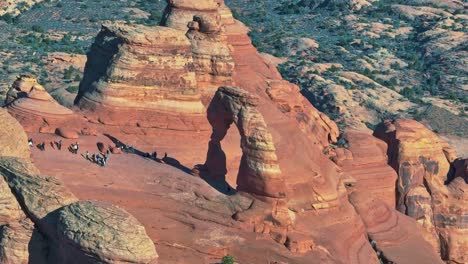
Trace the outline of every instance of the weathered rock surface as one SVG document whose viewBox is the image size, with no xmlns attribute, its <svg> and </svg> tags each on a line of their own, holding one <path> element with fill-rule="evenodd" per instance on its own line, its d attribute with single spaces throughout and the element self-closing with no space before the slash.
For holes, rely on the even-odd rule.
<svg viewBox="0 0 468 264">
<path fill-rule="evenodd" d="M 437 253 L 422 235 L 422 228 L 411 218 L 397 211 L 385 202 L 374 198 L 367 193 L 358 191 L 350 194 L 350 199 L 364 223 L 372 244 L 382 260 L 392 263 L 405 263 L 409 264 L 414 263 L 444 263 Z"/>
<path fill-rule="evenodd" d="M 449 178 L 451 164 L 455 159 L 455 155 L 446 142 L 442 140 L 434 133 L 416 121 L 399 119 L 394 121 L 386 121 L 375 134 L 386 141 L 388 145 L 389 164 L 398 172 L 399 177 L 397 183 L 397 210 L 417 220 L 417 222 L 427 230 L 426 238 L 436 249 L 440 249 L 440 253 L 443 259 L 450 263 L 466 263 L 467 228 L 466 219 L 468 210 L 466 201 L 468 185 L 461 177 Z"/>
<path fill-rule="evenodd" d="M 245 228 L 254 230 L 259 233 L 269 234 L 275 241 L 286 246 L 290 251 L 304 253 L 315 250 L 314 246 L 317 242 L 330 250 L 337 251 L 340 256 L 349 256 L 344 261 L 350 263 L 360 263 L 364 260 L 377 263 L 377 259 L 365 236 L 365 229 L 359 217 L 354 211 L 348 201 L 346 191 L 341 180 L 341 176 L 336 166 L 322 154 L 318 145 L 312 144 L 309 138 L 299 130 L 293 121 L 286 117 L 277 125 L 267 126 L 264 114 L 259 111 L 259 103 L 261 99 L 239 88 L 231 87 L 222 87 L 217 92 L 208 109 L 208 117 L 213 130 L 205 167 L 212 178 L 223 179 L 226 169 L 226 155 L 222 150 L 220 142 L 226 135 L 231 124 L 236 124 L 241 136 L 241 146 L 243 154 L 240 163 L 237 190 L 257 197 L 248 210 L 238 211 L 233 218 L 242 223 Z M 347 243 L 337 244 L 331 239 L 323 239 L 327 232 L 339 232 Z M 347 224 L 356 227 L 356 229 L 346 229 Z M 321 229 L 312 228 L 320 223 Z M 296 164 L 291 164 L 289 160 L 297 160 Z M 329 221 L 322 221 L 325 216 Z M 337 220 L 343 218 L 347 220 Z"/>
<path fill-rule="evenodd" d="M 112 24 L 103 26 L 90 51 L 85 69 L 84 77 L 80 85 L 80 90 L 75 103 L 90 116 L 97 117 L 99 122 L 110 125 L 124 125 L 161 128 L 173 130 L 186 130 L 195 131 L 205 129 L 206 122 L 203 116 L 204 107 L 200 100 L 191 52 L 190 43 L 183 32 L 169 28 L 159 27 L 133 26 Z"/>
<path fill-rule="evenodd" d="M 316 142 L 325 147 L 331 142 L 335 141 L 339 134 L 338 128 L 335 123 L 316 109 L 301 95 L 298 87 L 286 81 L 284 81 L 274 65 L 266 61 L 260 53 L 256 50 L 247 34 L 250 30 L 240 22 L 234 19 L 228 7 L 227 8 L 222 2 L 219 11 L 226 29 L 226 34 L 228 38 L 228 42 L 233 48 L 231 53 L 234 59 L 235 64 L 234 81 L 236 85 L 260 97 L 260 103 L 259 110 L 266 116 L 267 109 L 275 105 L 283 114 L 296 121 L 300 128 L 304 131 Z"/>
<path fill-rule="evenodd" d="M 92 201 L 81 201 L 69 205 L 60 210 L 57 228 L 60 242 L 66 253 L 62 255 L 64 263 L 150 263 L 157 255 L 153 243 L 147 235 L 144 227 L 132 216 L 124 210 L 110 204 Z"/>
<path fill-rule="evenodd" d="M 213 178 L 224 177 L 226 173 L 226 166 L 225 155 L 221 148 L 220 142 L 224 139 L 230 126 L 234 123 L 237 127 L 241 136 L 241 142 L 242 156 L 237 179 L 237 190 L 259 195 L 277 198 L 286 197 L 285 182 L 280 170 L 272 137 L 262 116 L 257 110 L 258 98 L 252 96 L 239 88 L 233 87 L 221 87 L 215 95 L 208 108 L 208 119 L 213 128 L 207 157 L 206 166 Z"/>
<path fill-rule="evenodd" d="M 28 263 L 47 264 L 47 242 L 43 236 L 35 229 L 34 224 L 29 218 L 24 218 L 23 220 L 0 227 L 0 263 L 11 264 L 26 264 Z"/>
<path fill-rule="evenodd" d="M 67 213 L 77 205 L 78 200 L 60 181 L 53 177 L 39 175 L 39 170 L 30 162 L 28 154 L 27 159 L 21 158 L 25 154 L 20 151 L 23 145 L 27 146 L 27 137 L 22 129 L 9 129 L 20 125 L 2 109 L 0 119 L 1 123 L 6 125 L 6 129 L 0 133 L 3 145 L 12 147 L 3 149 L 0 158 L 0 263 L 19 263 L 98 263 L 95 261 L 82 262 L 77 260 L 63 261 L 63 256 L 83 256 L 92 252 L 97 256 L 101 256 L 99 263 L 148 263 L 157 258 L 157 254 L 151 241 L 146 234 L 143 226 L 129 214 L 113 206 L 96 203 L 83 202 L 85 211 L 71 217 Z M 77 232 L 78 225 L 81 237 L 77 236 L 72 237 L 80 247 L 71 250 L 61 246 L 59 233 L 67 236 L 73 232 Z M 92 221 L 102 221 L 96 226 L 90 226 L 88 221 L 83 223 L 88 229 L 78 223 L 85 216 Z M 106 245 L 101 244 L 100 238 L 96 239 L 96 233 L 103 235 L 109 235 L 106 241 L 112 241 Z M 89 243 L 95 243 L 96 247 L 90 251 L 86 248 Z M 16 141 L 15 136 L 25 137 Z M 74 202 L 74 206 L 64 207 Z M 102 226 L 108 226 L 107 230 Z"/>
<path fill-rule="evenodd" d="M 220 15 L 196 15 L 193 21 L 189 23 L 189 30 L 187 36 L 191 43 L 193 60 L 194 60 L 195 71 L 197 76 L 198 86 L 202 94 L 211 99 L 218 87 L 223 86 L 232 85 L 233 81 L 232 77 L 234 69 L 234 63 L 224 30 Z"/>
<path fill-rule="evenodd" d="M 21 126 L 16 119 L 11 116 L 5 109 L 0 109 L 0 122 L 2 125 L 2 133 L 0 133 L 0 142 L 1 146 L 0 151 L 0 156 L 14 156 L 29 160 L 30 158 L 30 154 L 28 144 L 28 138 L 26 134 Z"/>
<path fill-rule="evenodd" d="M 76 115 L 69 109 L 58 104 L 48 93 L 43 86 L 39 84 L 34 76 L 26 75 L 22 75 L 14 82 L 11 88 L 8 92 L 7 97 L 5 102 L 8 110 L 22 125 L 27 132 L 35 132 L 42 131 L 44 132 L 53 133 L 57 126 L 66 124 L 78 126 L 84 121 Z"/>
<path fill-rule="evenodd" d="M 395 192 L 397 175 L 393 169 L 387 162 L 387 146 L 384 142 L 370 135 L 363 132 L 350 130 L 344 133 L 341 140 L 344 141 L 345 148 L 340 148 L 336 149 L 336 155 L 332 158 L 342 169 L 345 179 L 349 179 L 348 185 L 354 188 L 359 193 L 365 193 L 370 197 L 383 201 L 391 208 L 395 208 Z"/>
<path fill-rule="evenodd" d="M 219 16 L 218 10 L 219 6 L 219 0 L 203 0 L 199 1 L 179 0 L 166 0 L 168 4 L 164 13 L 161 25 L 180 30 L 186 31 L 188 23 L 192 21 L 195 15 L 206 15 L 214 17 Z"/>
<path fill-rule="evenodd" d="M 20 206 L 15 197 L 12 193 L 8 185 L 3 178 L 0 178 L 0 225 L 6 225 L 13 222 L 17 222 L 24 218 L 25 216 Z"/>
</svg>

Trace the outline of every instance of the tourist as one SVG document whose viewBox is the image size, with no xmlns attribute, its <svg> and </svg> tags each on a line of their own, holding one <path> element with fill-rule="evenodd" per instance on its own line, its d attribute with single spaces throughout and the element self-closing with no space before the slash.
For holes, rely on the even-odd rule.
<svg viewBox="0 0 468 264">
<path fill-rule="evenodd" d="M 29 148 L 30 147 L 34 146 L 33 145 L 33 141 L 31 137 L 28 141 Z"/>
<path fill-rule="evenodd" d="M 87 150 L 85 156 L 86 156 L 86 160 L 90 160 L 89 156 L 89 152 Z"/>
<path fill-rule="evenodd" d="M 92 154 L 91 160 L 92 162 L 96 162 L 96 155 L 94 154 Z"/>
<path fill-rule="evenodd" d="M 154 158 L 156 161 L 157 157 L 157 152 L 156 151 L 152 153 L 153 160 Z"/>
<path fill-rule="evenodd" d="M 57 146 L 58 150 L 61 150 L 62 144 L 62 140 L 60 140 L 57 142 Z"/>
</svg>

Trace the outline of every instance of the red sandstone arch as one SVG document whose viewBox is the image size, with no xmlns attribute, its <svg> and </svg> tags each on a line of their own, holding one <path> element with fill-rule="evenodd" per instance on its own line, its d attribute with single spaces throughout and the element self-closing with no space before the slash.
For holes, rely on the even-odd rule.
<svg viewBox="0 0 468 264">
<path fill-rule="evenodd" d="M 258 102 L 258 98 L 237 87 L 222 87 L 218 89 L 209 106 L 207 116 L 213 130 L 209 144 L 209 148 L 205 165 L 210 177 L 216 179 L 222 179 L 226 174 L 226 158 L 220 143 L 224 138 L 230 126 L 234 123 L 238 129 L 241 137 L 241 142 L 242 156 L 237 179 L 237 190 L 251 193 L 257 195 L 278 198 L 286 196 L 286 192 L 285 181 L 280 169 L 276 154 L 276 150 L 273 143 L 272 137 L 268 130 L 262 115 L 256 108 Z"/>
</svg>

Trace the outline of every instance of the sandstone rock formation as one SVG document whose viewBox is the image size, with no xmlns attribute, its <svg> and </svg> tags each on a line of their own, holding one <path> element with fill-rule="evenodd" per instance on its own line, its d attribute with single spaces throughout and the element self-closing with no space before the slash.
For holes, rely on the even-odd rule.
<svg viewBox="0 0 468 264">
<path fill-rule="evenodd" d="M 436 249 L 440 249 L 440 253 L 443 259 L 450 263 L 467 263 L 466 256 L 467 234 L 466 219 L 468 210 L 466 202 L 468 185 L 462 177 L 449 177 L 451 162 L 455 161 L 455 155 L 448 145 L 435 134 L 419 123 L 413 120 L 405 120 L 399 119 L 394 121 L 386 121 L 376 132 L 377 136 L 386 141 L 388 145 L 389 164 L 398 172 L 399 177 L 397 183 L 397 209 L 415 219 L 427 232 L 425 237 Z"/>
<path fill-rule="evenodd" d="M 75 252 L 75 254 L 67 254 L 62 256 L 65 263 L 110 263 L 114 262 L 123 263 L 150 263 L 157 255 L 153 243 L 147 236 L 144 227 L 132 216 L 123 210 L 110 204 L 100 202 L 80 201 L 65 207 L 59 212 L 58 227 L 59 240 L 63 248 L 68 252 Z M 82 232 L 82 230 L 87 230 L 87 232 Z"/>
<path fill-rule="evenodd" d="M 207 158 L 206 165 L 213 177 L 223 177 L 226 173 L 225 161 L 221 162 L 223 155 L 220 143 L 225 137 L 230 126 L 234 123 L 237 127 L 241 136 L 241 146 L 243 154 L 241 160 L 237 181 L 237 190 L 259 195 L 277 198 L 286 197 L 285 182 L 280 170 L 272 137 L 262 116 L 256 108 L 258 104 L 258 98 L 252 96 L 240 89 L 233 87 L 221 87 L 216 93 L 208 108 L 208 119 L 213 128 Z M 221 166 L 224 162 L 224 168 Z"/>
<path fill-rule="evenodd" d="M 344 133 L 341 140 L 344 141 L 345 148 L 340 148 L 336 149 L 336 156 L 332 159 L 341 167 L 346 179 L 351 178 L 349 184 L 359 193 L 365 193 L 370 197 L 383 201 L 391 208 L 395 208 L 395 192 L 397 175 L 393 169 L 387 163 L 387 146 L 384 142 L 370 135 L 363 132 L 350 130 Z"/>
<path fill-rule="evenodd" d="M 151 127 L 175 130 L 188 130 L 192 131 L 203 130 L 206 123 L 203 117 L 204 107 L 200 100 L 191 52 L 190 43 L 182 31 L 161 27 L 152 28 L 144 26 L 132 26 L 112 24 L 103 26 L 89 53 L 84 75 L 75 103 L 90 116 L 94 116 L 99 122 L 110 125 L 127 125 L 143 127 Z"/>
<path fill-rule="evenodd" d="M 11 116 L 5 109 L 0 109 L 0 119 L 2 122 L 2 133 L 0 133 L 0 141 L 2 144 L 0 150 L 0 156 L 13 156 L 20 157 L 24 159 L 29 160 L 30 156 L 29 148 L 27 143 L 29 139 L 21 126 L 16 119 Z"/>
<path fill-rule="evenodd" d="M 324 146 L 328 145 L 328 141 L 335 141 L 339 133 L 337 126 L 327 117 L 319 112 L 304 99 L 299 92 L 299 88 L 283 80 L 281 76 L 273 64 L 267 62 L 256 50 L 247 34 L 249 29 L 240 22 L 234 19 L 231 12 L 223 1 L 207 0 L 202 4 L 179 0 L 170 0 L 166 9 L 165 16 L 161 22 L 162 25 L 182 30 L 188 30 L 185 24 L 189 24 L 190 29 L 187 35 L 191 40 L 195 63 L 201 66 L 197 73 L 200 89 L 204 86 L 211 87 L 211 97 L 214 93 L 214 89 L 227 83 L 239 86 L 254 94 L 260 93 L 260 97 L 274 102 L 282 112 L 297 121 L 301 129 L 311 132 L 310 136 Z M 230 80 L 232 64 L 231 55 L 234 61 L 235 65 L 232 81 Z M 227 36 L 227 42 L 232 48 L 227 47 L 224 34 Z M 192 21 L 194 16 L 197 16 L 196 21 Z"/>
<path fill-rule="evenodd" d="M 232 77 L 234 69 L 234 62 L 232 57 L 230 51 L 224 31 L 224 27 L 219 15 L 214 16 L 204 15 L 196 15 L 193 21 L 189 23 L 189 30 L 187 36 L 191 43 L 192 53 L 199 89 L 206 97 L 211 98 L 219 86 L 233 85 Z"/>
<path fill-rule="evenodd" d="M 35 77 L 30 75 L 21 75 L 13 84 L 11 88 L 7 93 L 7 97 L 5 101 L 8 111 L 22 124 L 26 131 L 31 132 L 43 132 L 54 133 L 57 126 L 68 124 L 74 126 L 79 126 L 83 121 L 69 109 L 66 108 L 57 103 L 37 81 Z"/>
<path fill-rule="evenodd" d="M 7 263 L 66 263 L 97 263 L 83 256 L 91 254 L 101 256 L 100 263 L 148 263 L 158 257 L 153 244 L 146 234 L 144 227 L 134 218 L 121 209 L 107 205 L 105 206 L 95 202 L 81 202 L 56 178 L 39 175 L 39 172 L 29 159 L 29 155 L 24 160 L 22 150 L 22 145 L 27 145 L 27 138 L 22 130 L 8 130 L 2 131 L 1 146 L 15 145 L 12 151 L 8 148 L 4 149 L 0 157 L 0 263 Z M 62 247 L 60 234 L 67 236 L 76 231 L 77 219 L 80 215 L 69 216 L 68 212 L 77 206 L 77 202 L 81 204 L 86 204 L 86 217 L 91 220 L 102 219 L 107 212 L 106 221 L 102 221 L 102 225 L 106 226 L 108 230 L 100 226 L 90 226 L 88 222 L 82 222 L 78 233 L 82 236 L 72 236 L 77 239 L 78 247 Z M 102 241 L 96 241 L 96 233 L 105 234 L 110 233 L 116 244 L 101 245 Z M 20 125 L 2 110 L 1 123 L 8 125 L 12 128 Z M 90 243 L 96 243 L 100 245 L 95 248 L 89 247 Z M 18 140 L 14 137 L 23 137 Z"/>
<path fill-rule="evenodd" d="M 235 123 L 241 136 L 241 147 L 243 151 L 238 176 L 238 190 L 255 198 L 250 208 L 236 212 L 234 218 L 248 230 L 253 230 L 258 233 L 268 234 L 277 242 L 284 245 L 292 252 L 300 253 L 315 252 L 317 243 L 343 256 L 348 256 L 344 262 L 349 263 L 361 263 L 364 259 L 371 263 L 377 263 L 377 259 L 365 236 L 365 227 L 347 199 L 347 193 L 341 181 L 341 176 L 335 165 L 322 154 L 319 146 L 312 143 L 308 137 L 299 130 L 293 120 L 285 117 L 267 125 L 264 113 L 260 112 L 260 98 L 252 95 L 246 91 L 236 87 L 220 87 L 208 109 L 208 118 L 213 128 L 205 169 L 210 177 L 217 179 L 223 178 L 226 171 L 226 155 L 221 148 L 221 141 L 225 136 L 231 124 Z M 331 237 L 325 238 L 327 233 L 339 232 L 347 243 L 336 244 Z M 356 230 L 346 229 L 346 226 L 355 226 Z M 320 223 L 321 229 L 313 228 Z M 289 162 L 295 160 L 294 165 Z M 288 141 L 283 135 L 287 135 Z M 324 221 L 325 216 L 328 220 Z"/>
<path fill-rule="evenodd" d="M 219 16 L 218 9 L 220 5 L 220 0 L 204 0 L 200 1 L 176 0 L 167 0 L 168 4 L 163 15 L 163 18 L 161 22 L 161 25 L 180 30 L 185 31 L 187 30 L 187 24 L 192 21 L 195 15 L 207 15 L 213 17 Z"/>
<path fill-rule="evenodd" d="M 414 263 L 444 263 L 430 244 L 426 241 L 422 235 L 422 228 L 411 218 L 395 210 L 388 204 L 370 196 L 369 193 L 357 191 L 351 194 L 350 199 L 363 221 L 365 225 L 373 246 L 376 250 L 382 262 L 387 263 L 405 263 L 409 264 Z"/>
</svg>

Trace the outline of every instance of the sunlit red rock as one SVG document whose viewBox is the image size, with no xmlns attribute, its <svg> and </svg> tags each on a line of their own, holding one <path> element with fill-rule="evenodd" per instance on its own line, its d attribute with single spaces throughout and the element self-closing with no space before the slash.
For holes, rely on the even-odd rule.
<svg viewBox="0 0 468 264">
<path fill-rule="evenodd" d="M 203 116 L 205 109 L 200 100 L 191 52 L 190 42 L 185 36 L 184 32 L 164 27 L 129 26 L 121 24 L 104 25 L 90 51 L 79 93 L 74 103 L 90 116 L 94 116 L 99 122 L 110 125 L 120 125 L 194 131 L 206 129 L 206 122 Z"/>
<path fill-rule="evenodd" d="M 10 114 L 16 118 L 22 125 L 27 132 L 38 132 L 53 133 L 58 126 L 65 125 L 78 127 L 83 124 L 84 119 L 75 114 L 69 109 L 56 102 L 45 89 L 42 85 L 39 84 L 34 76 L 26 75 L 21 75 L 13 84 L 7 95 L 5 103 Z"/>
<path fill-rule="evenodd" d="M 454 151 L 439 136 L 416 121 L 399 119 L 392 121 L 386 121 L 374 134 L 386 141 L 389 146 L 388 152 L 390 165 L 398 172 L 397 191 L 397 210 L 416 219 L 418 223 L 427 230 L 426 238 L 436 249 L 440 249 L 440 253 L 443 259 L 450 263 L 467 263 L 466 251 L 467 237 L 466 213 L 468 209 L 466 201 L 468 191 L 468 185 L 462 177 L 452 177 L 451 164 L 455 159 Z"/>
</svg>

